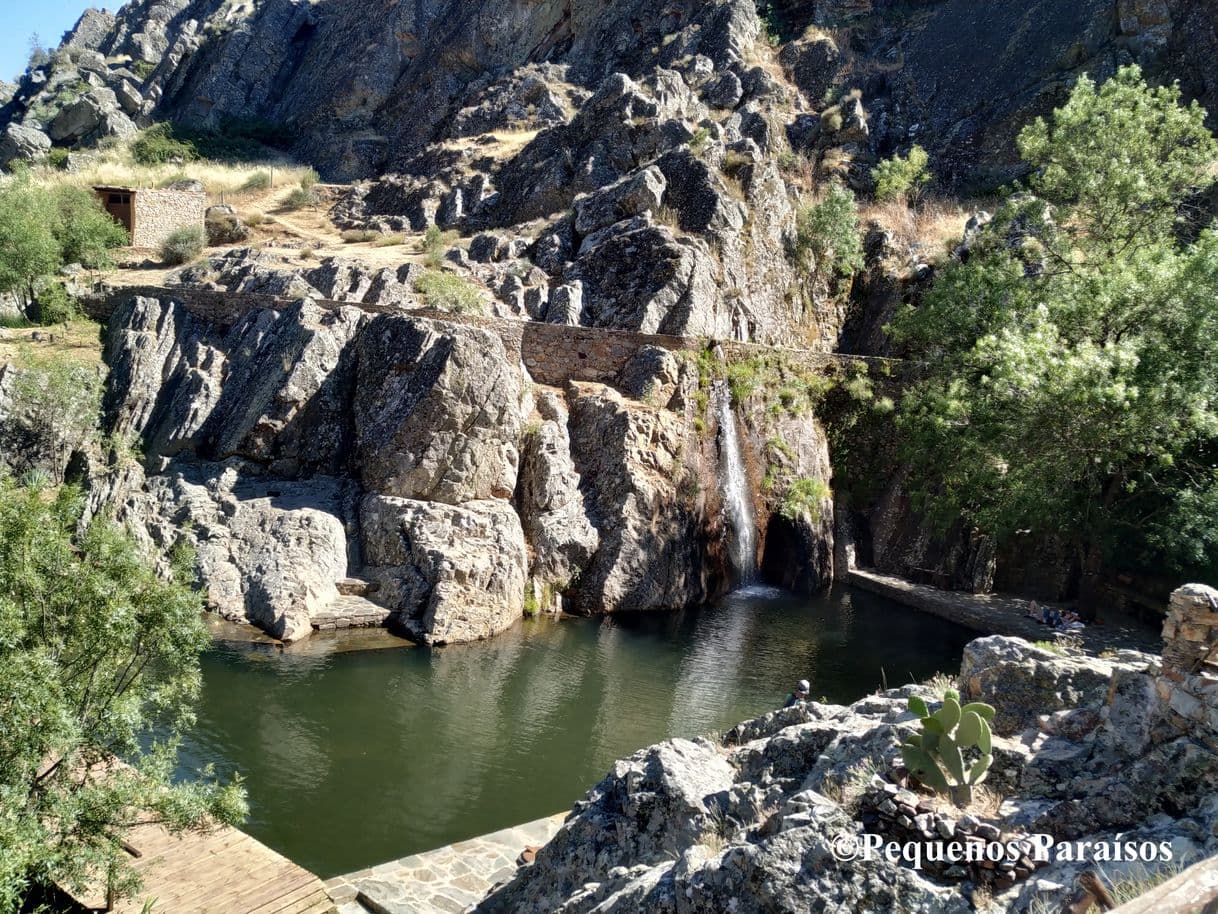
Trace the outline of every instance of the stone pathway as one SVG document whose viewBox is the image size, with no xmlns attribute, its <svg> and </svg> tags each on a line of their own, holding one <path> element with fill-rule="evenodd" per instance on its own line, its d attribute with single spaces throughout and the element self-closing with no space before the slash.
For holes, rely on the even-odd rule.
<svg viewBox="0 0 1218 914">
<path fill-rule="evenodd" d="M 1049 628 L 1027 617 L 1030 600 L 994 594 L 979 595 L 939 589 L 868 569 L 851 569 L 848 574 L 849 584 L 925 612 L 945 618 L 983 633 L 1019 636 L 1030 641 L 1052 641 L 1053 633 Z M 1082 633 L 1083 647 L 1090 653 L 1096 654 L 1104 650 L 1132 649 L 1157 654 L 1162 650 L 1162 639 L 1156 629 L 1125 613 L 1113 611 L 1101 615 L 1104 624 L 1088 625 Z"/>
<path fill-rule="evenodd" d="M 544 845 L 557 831 L 567 815 L 563 813 L 383 864 L 326 881 L 326 887 L 341 914 L 460 914 L 482 899 L 493 885 L 509 880 L 517 869 L 517 860 L 525 847 Z"/>
</svg>

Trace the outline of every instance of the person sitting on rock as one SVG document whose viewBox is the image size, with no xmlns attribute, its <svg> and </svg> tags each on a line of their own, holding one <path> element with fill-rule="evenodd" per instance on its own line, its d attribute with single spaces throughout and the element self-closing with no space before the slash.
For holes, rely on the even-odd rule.
<svg viewBox="0 0 1218 914">
<path fill-rule="evenodd" d="M 789 694 L 783 708 L 788 708 L 806 702 L 808 698 L 810 690 L 810 685 L 809 681 L 805 679 L 801 679 L 797 684 L 794 692 Z"/>
</svg>

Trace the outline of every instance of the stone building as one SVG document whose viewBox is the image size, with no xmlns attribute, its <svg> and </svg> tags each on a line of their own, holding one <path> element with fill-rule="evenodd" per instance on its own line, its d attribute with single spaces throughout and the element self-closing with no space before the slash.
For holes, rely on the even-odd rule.
<svg viewBox="0 0 1218 914">
<path fill-rule="evenodd" d="M 98 186 L 94 189 L 108 213 L 128 230 L 133 248 L 156 248 L 173 232 L 181 228 L 197 226 L 202 230 L 207 206 L 207 197 L 204 191 L 173 189 L 151 189 L 111 186 Z"/>
</svg>

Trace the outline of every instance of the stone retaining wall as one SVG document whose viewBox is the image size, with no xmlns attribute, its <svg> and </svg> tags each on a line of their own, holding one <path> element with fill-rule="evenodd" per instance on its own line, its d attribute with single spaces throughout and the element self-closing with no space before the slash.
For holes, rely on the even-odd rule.
<svg viewBox="0 0 1218 914">
<path fill-rule="evenodd" d="M 541 384 L 559 387 L 572 380 L 613 384 L 627 362 L 644 346 L 656 346 L 675 352 L 697 350 L 708 343 L 694 338 L 496 318 L 482 315 L 458 314 L 426 308 L 413 308 L 324 300 L 316 300 L 317 305 L 328 308 L 357 307 L 366 312 L 404 314 L 490 330 L 498 335 L 509 353 L 518 353 L 533 380 Z M 99 292 L 81 302 L 88 316 L 103 323 L 124 303 L 137 296 L 176 300 L 193 314 L 227 329 L 252 309 L 283 310 L 293 301 L 268 295 L 187 288 L 170 289 L 153 286 L 126 286 Z M 836 362 L 865 360 L 807 351 L 731 342 L 715 343 L 732 360 L 759 354 L 778 352 L 812 370 Z"/>
<path fill-rule="evenodd" d="M 1190 584 L 1176 590 L 1172 595 L 1163 628 L 1164 643 L 1162 672 L 1156 683 L 1156 689 L 1171 724 L 1181 731 L 1198 731 L 1208 737 L 1208 741 L 1218 741 L 1218 591 L 1204 585 Z"/>
</svg>

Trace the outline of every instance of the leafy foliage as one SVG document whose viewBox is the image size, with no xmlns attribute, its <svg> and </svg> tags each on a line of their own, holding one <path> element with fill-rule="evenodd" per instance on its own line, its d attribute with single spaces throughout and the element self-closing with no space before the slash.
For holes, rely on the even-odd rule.
<svg viewBox="0 0 1218 914">
<path fill-rule="evenodd" d="M 461 277 L 454 274 L 433 270 L 429 270 L 414 282 L 416 290 L 424 296 L 428 307 L 455 313 L 474 313 L 483 311 L 483 300 L 475 287 Z"/>
<path fill-rule="evenodd" d="M 932 178 L 928 169 L 929 156 L 921 146 L 914 145 L 905 157 L 895 156 L 882 162 L 872 170 L 876 198 L 881 202 L 900 199 L 910 202 L 914 202 Z"/>
<path fill-rule="evenodd" d="M 141 133 L 130 146 L 132 156 L 137 163 L 150 166 L 164 164 L 175 161 L 188 162 L 197 160 L 200 156 L 193 143 L 175 135 L 172 125 L 167 122 L 162 122 L 151 127 Z"/>
<path fill-rule="evenodd" d="M 62 474 L 72 451 L 85 445 L 93 433 L 100 407 L 101 381 L 96 369 L 61 352 L 39 353 L 28 351 L 21 354 L 11 389 L 11 403 L 14 414 L 21 417 L 24 439 L 12 458 L 16 467 L 41 468 L 49 470 L 56 482 L 62 481 Z"/>
<path fill-rule="evenodd" d="M 793 522 L 803 517 L 814 523 L 821 519 L 823 502 L 831 496 L 830 487 L 822 480 L 817 478 L 803 477 L 792 481 L 782 501 L 779 511 L 784 518 Z"/>
<path fill-rule="evenodd" d="M 1129 67 L 1100 87 L 1082 78 L 1064 108 L 1023 130 L 1019 150 L 1034 172 L 1026 189 L 1009 197 L 966 260 L 944 270 L 919 309 L 906 308 L 891 328 L 895 338 L 922 354 L 927 374 L 906 396 L 900 414 L 918 495 L 945 522 L 958 515 L 1003 538 L 1022 530 L 1054 532 L 1075 545 L 1083 571 L 1086 603 L 1103 558 L 1119 543 L 1148 562 L 1195 562 L 1218 555 L 1218 535 L 1212 524 L 1218 491 L 1218 236 L 1212 229 L 1190 234 L 1184 221 L 1193 195 L 1213 183 L 1218 150 L 1199 106 L 1182 107 L 1177 87 L 1147 89 L 1136 67 Z"/>
<path fill-rule="evenodd" d="M 197 594 L 179 582 L 190 574 L 189 555 L 175 558 L 173 580 L 161 581 L 117 527 L 94 521 L 77 539 L 72 534 L 80 517 L 80 498 L 71 488 L 53 492 L 0 479 L 0 718 L 6 722 L 0 734 L 0 911 L 17 911 L 32 886 L 54 880 L 76 887 L 104 875 L 120 893 L 136 885 L 120 841 L 121 830 L 136 821 L 160 821 L 177 830 L 204 826 L 207 817 L 235 823 L 245 815 L 245 802 L 239 782 L 222 785 L 207 771 L 200 782 L 172 785 L 180 733 L 193 722 L 191 709 L 200 688 L 198 655 L 209 644 Z"/>
<path fill-rule="evenodd" d="M 822 200 L 804 209 L 798 216 L 796 240 L 796 254 L 802 258 L 811 257 L 818 272 L 823 276 L 846 280 L 864 267 L 864 254 L 859 226 L 857 205 L 853 193 L 839 183 L 831 183 Z"/>
<path fill-rule="evenodd" d="M 104 210 L 93 194 L 81 188 L 65 186 L 52 189 L 33 182 L 28 176 L 19 176 L 0 189 L 0 290 L 16 293 L 22 298 L 28 318 L 36 317 L 38 294 L 64 264 L 77 263 L 92 269 L 104 269 L 113 265 L 109 251 L 128 242 L 126 232 Z"/>
</svg>

